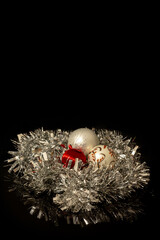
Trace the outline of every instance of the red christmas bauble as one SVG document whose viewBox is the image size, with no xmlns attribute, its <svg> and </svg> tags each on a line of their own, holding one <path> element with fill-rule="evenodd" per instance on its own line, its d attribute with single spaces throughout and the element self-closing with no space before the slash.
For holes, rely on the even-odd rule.
<svg viewBox="0 0 160 240">
<path fill-rule="evenodd" d="M 70 168 L 73 168 L 74 167 L 76 158 L 80 159 L 80 161 L 81 159 L 83 163 L 86 163 L 86 157 L 82 151 L 77 149 L 72 148 L 71 144 L 70 146 L 69 144 L 69 149 L 65 151 L 63 155 L 62 156 L 62 163 L 64 164 L 63 167 L 67 167 L 70 160 L 72 161 Z"/>
</svg>

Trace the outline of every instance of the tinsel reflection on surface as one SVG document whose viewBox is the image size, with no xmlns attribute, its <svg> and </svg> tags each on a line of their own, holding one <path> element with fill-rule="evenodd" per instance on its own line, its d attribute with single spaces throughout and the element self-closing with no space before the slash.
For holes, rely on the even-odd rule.
<svg viewBox="0 0 160 240">
<path fill-rule="evenodd" d="M 64 217 L 68 223 L 72 222 L 80 225 L 92 223 L 112 221 L 111 219 L 121 220 L 126 219 L 128 220 L 134 218 L 141 209 L 140 206 L 141 204 L 137 196 L 136 192 L 146 186 L 149 181 L 149 169 L 145 162 L 141 163 L 137 145 L 133 140 L 125 138 L 119 133 L 115 131 L 111 131 L 104 129 L 94 129 L 97 135 L 101 144 L 106 145 L 112 149 L 117 159 L 112 169 L 100 168 L 95 168 L 92 163 L 82 169 L 80 164 L 78 171 L 68 168 L 64 168 L 61 162 L 61 158 L 65 150 L 60 144 L 67 146 L 70 132 L 59 129 L 55 131 L 49 130 L 38 129 L 33 132 L 18 135 L 18 141 L 14 141 L 18 150 L 10 153 L 13 157 L 7 161 L 12 164 L 9 169 L 9 173 L 13 172 L 14 176 L 13 181 L 13 186 L 11 190 L 16 189 L 24 199 L 25 203 L 30 205 L 30 214 L 36 213 L 38 218 L 45 217 L 46 220 L 52 220 L 57 224 L 59 218 Z"/>
</svg>

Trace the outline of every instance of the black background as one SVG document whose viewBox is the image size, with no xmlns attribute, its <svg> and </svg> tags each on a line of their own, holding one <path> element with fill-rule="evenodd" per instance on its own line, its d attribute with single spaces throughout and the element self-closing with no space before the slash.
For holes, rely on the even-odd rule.
<svg viewBox="0 0 160 240">
<path fill-rule="evenodd" d="M 83 30 L 75 31 L 74 39 L 67 31 L 62 35 L 51 36 L 49 30 L 35 28 L 27 30 L 27 22 L 21 26 L 17 25 L 21 21 L 17 20 L 16 25 L 9 21 L 4 37 L 2 70 L 3 70 L 1 85 L 1 132 L 0 136 L 1 186 L 1 210 L 2 230 L 5 237 L 12 236 L 20 239 L 24 236 L 29 238 L 50 237 L 63 237 L 67 238 L 108 236 L 113 237 L 146 236 L 150 233 L 156 236 L 158 229 L 160 209 L 159 204 L 160 197 L 159 186 L 159 89 L 158 81 L 159 77 L 157 59 L 157 38 L 156 31 L 150 23 L 142 20 L 140 25 L 134 22 L 124 26 L 124 21 L 122 25 L 118 25 L 118 20 L 115 24 L 114 32 L 108 39 L 100 28 L 96 40 L 94 32 L 83 34 Z M 7 152 L 14 149 L 10 139 L 16 139 L 17 133 L 26 133 L 42 127 L 46 129 L 76 129 L 81 127 L 114 129 L 129 137 L 135 137 L 143 158 L 150 167 L 151 175 L 150 188 L 152 192 L 152 198 L 146 200 L 147 206 L 145 214 L 133 223 L 100 224 L 83 228 L 71 225 L 55 227 L 50 223 L 37 219 L 29 214 L 28 210 L 17 197 L 15 193 L 8 193 L 8 183 L 3 180 L 7 173 L 7 169 L 3 167 L 5 159 L 9 157 Z"/>
</svg>

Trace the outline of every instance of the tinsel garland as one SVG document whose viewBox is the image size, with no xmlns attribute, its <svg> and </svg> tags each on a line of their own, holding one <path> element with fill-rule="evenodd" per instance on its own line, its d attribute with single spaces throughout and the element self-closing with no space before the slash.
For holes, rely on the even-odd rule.
<svg viewBox="0 0 160 240">
<path fill-rule="evenodd" d="M 95 132 L 99 139 L 100 144 L 106 145 L 113 150 L 116 160 L 113 169 L 105 168 L 95 168 L 94 164 L 90 163 L 83 167 L 83 169 L 80 161 L 76 172 L 74 168 L 64 167 L 61 160 L 65 150 L 63 146 L 67 147 L 70 131 L 64 131 L 60 129 L 54 130 L 48 130 L 38 129 L 28 134 L 18 134 L 18 141 L 13 141 L 17 150 L 8 152 L 13 156 L 6 161 L 11 164 L 9 169 L 9 173 L 13 173 L 13 184 L 11 190 L 17 190 L 23 197 L 26 204 L 30 204 L 30 214 L 37 212 L 38 219 L 44 216 L 46 220 L 53 220 L 57 225 L 58 217 L 65 217 L 68 222 L 72 221 L 76 224 L 85 224 L 109 221 L 112 219 L 129 219 L 139 211 L 140 201 L 136 198 L 138 191 L 142 189 L 148 184 L 150 176 L 149 168 L 145 162 L 141 162 L 141 155 L 136 144 L 133 139 L 124 137 L 118 132 L 105 129 L 95 129 Z"/>
</svg>

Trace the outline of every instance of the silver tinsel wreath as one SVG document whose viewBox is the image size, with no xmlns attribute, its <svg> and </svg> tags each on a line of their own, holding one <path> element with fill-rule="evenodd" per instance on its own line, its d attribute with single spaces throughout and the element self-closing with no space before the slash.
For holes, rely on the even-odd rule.
<svg viewBox="0 0 160 240">
<path fill-rule="evenodd" d="M 131 214 L 136 214 L 136 208 L 132 209 L 130 205 L 124 201 L 127 199 L 135 205 L 136 203 L 133 196 L 135 192 L 143 188 L 148 184 L 150 176 L 149 169 L 146 163 L 141 161 L 141 155 L 138 150 L 138 147 L 132 138 L 128 139 L 116 131 L 110 131 L 106 129 L 95 129 L 95 132 L 99 139 L 100 144 L 106 145 L 112 149 L 117 159 L 112 169 L 101 168 L 97 168 L 91 163 L 81 169 L 81 163 L 79 160 L 79 165 L 77 170 L 68 168 L 64 168 L 61 162 L 61 158 L 65 150 L 60 144 L 67 146 L 70 131 L 65 131 L 58 129 L 54 131 L 50 130 L 38 129 L 28 134 L 18 134 L 18 140 L 13 141 L 17 150 L 8 152 L 13 156 L 6 161 L 11 165 L 8 171 L 13 174 L 13 186 L 10 190 L 18 189 L 22 196 L 31 206 L 30 214 L 38 211 L 37 215 L 39 218 L 43 216 L 47 219 L 56 219 L 58 215 L 66 216 L 68 222 L 71 215 L 74 223 L 82 223 L 82 218 L 84 223 L 95 223 L 109 220 L 111 214 L 117 219 L 129 218 L 127 213 Z M 95 212 L 99 215 L 95 220 Z M 44 211 L 48 208 L 47 213 Z"/>
</svg>

